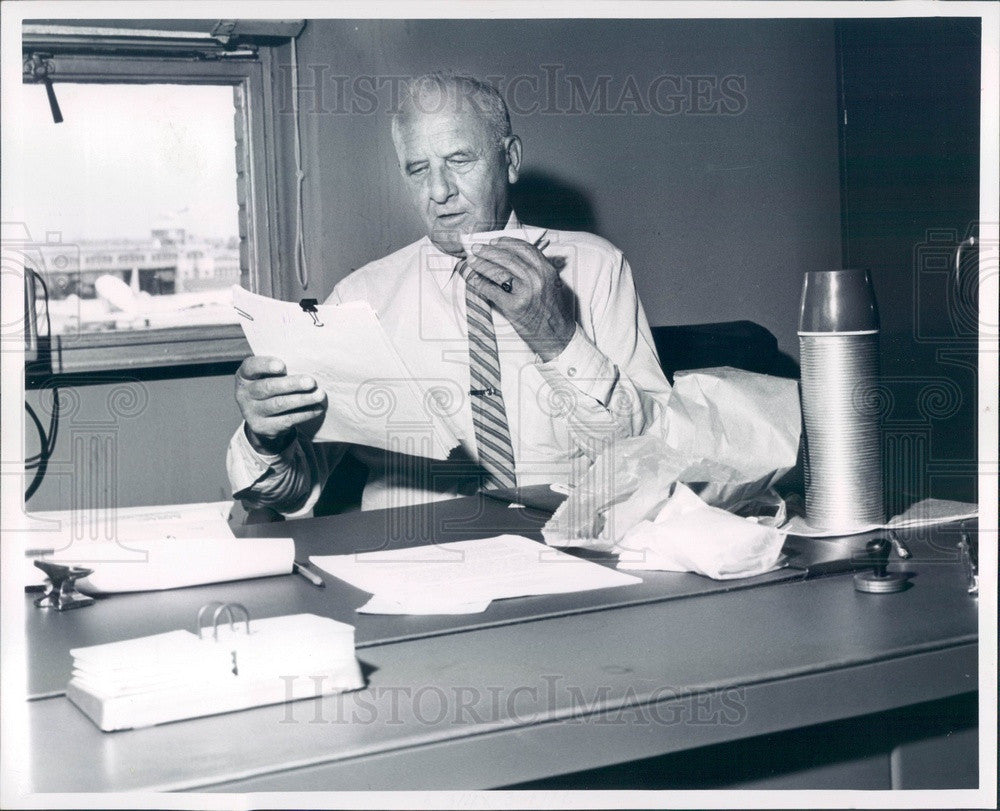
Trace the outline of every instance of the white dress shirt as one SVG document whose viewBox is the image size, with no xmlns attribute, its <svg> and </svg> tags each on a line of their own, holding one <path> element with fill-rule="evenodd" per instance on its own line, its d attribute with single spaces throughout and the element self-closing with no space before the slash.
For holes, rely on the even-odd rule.
<svg viewBox="0 0 1000 811">
<path fill-rule="evenodd" d="M 560 356 L 543 363 L 498 311 L 494 311 L 503 393 L 514 452 L 518 485 L 567 482 L 589 465 L 611 440 L 640 434 L 655 417 L 670 392 L 655 351 L 648 323 L 635 291 L 631 271 L 621 252 L 602 238 L 587 233 L 556 231 L 520 225 L 512 214 L 506 229 L 533 242 L 544 233 L 549 245 L 543 251 L 550 260 L 565 262 L 559 273 L 566 289 L 575 298 L 577 329 Z M 328 476 L 346 452 L 352 453 L 370 468 L 361 509 L 403 506 L 474 493 L 477 486 L 475 436 L 469 399 L 469 371 L 464 280 L 455 270 L 458 259 L 440 250 L 427 237 L 354 272 L 339 282 L 326 302 L 367 301 L 415 378 L 454 395 L 441 405 L 461 443 L 459 458 L 438 462 L 361 446 L 294 440 L 280 455 L 259 454 L 251 447 L 242 425 L 231 438 L 226 466 L 234 493 L 249 508 L 266 506 L 294 517 L 310 513 Z"/>
</svg>

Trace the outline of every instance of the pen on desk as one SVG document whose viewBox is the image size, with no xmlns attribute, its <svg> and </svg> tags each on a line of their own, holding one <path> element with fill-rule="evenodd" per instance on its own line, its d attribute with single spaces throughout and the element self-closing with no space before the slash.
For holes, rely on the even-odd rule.
<svg viewBox="0 0 1000 811">
<path fill-rule="evenodd" d="M 321 588 L 325 587 L 325 583 L 321 577 L 314 572 L 305 564 L 297 560 L 293 561 L 293 572 L 300 575 L 307 580 L 313 585 Z"/>
</svg>

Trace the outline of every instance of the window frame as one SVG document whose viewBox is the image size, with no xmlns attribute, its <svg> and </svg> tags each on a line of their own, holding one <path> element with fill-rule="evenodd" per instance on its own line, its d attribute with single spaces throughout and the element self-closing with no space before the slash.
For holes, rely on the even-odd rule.
<svg viewBox="0 0 1000 811">
<path fill-rule="evenodd" d="M 262 46 L 230 56 L 217 52 L 192 58 L 189 54 L 132 55 L 113 52 L 101 53 L 99 43 L 94 44 L 95 53 L 52 54 L 43 43 L 32 43 L 24 52 L 45 54 L 57 96 L 59 83 L 231 85 L 234 89 L 234 142 L 237 153 L 236 201 L 239 208 L 241 281 L 256 293 L 279 297 L 283 286 L 278 266 L 278 163 L 273 147 L 279 137 L 274 116 L 274 54 L 271 46 Z M 252 353 L 238 324 L 229 324 L 53 335 L 49 341 L 49 351 L 39 353 L 38 361 L 25 367 L 29 377 L 214 363 L 237 362 Z M 25 77 L 25 83 L 37 84 L 42 93 L 42 83 Z"/>
</svg>

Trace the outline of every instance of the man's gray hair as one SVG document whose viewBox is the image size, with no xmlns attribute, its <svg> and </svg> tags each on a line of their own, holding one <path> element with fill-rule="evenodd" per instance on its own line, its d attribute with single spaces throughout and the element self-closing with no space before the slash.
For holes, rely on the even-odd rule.
<svg viewBox="0 0 1000 811">
<path fill-rule="evenodd" d="M 415 113 L 433 113 L 443 111 L 453 100 L 459 112 L 469 112 L 479 116 L 488 126 L 493 143 L 499 147 L 512 132 L 508 108 L 499 90 L 491 84 L 471 76 L 441 72 L 436 72 L 409 79 L 402 87 L 399 107 L 392 118 L 392 133 L 394 139 L 398 137 L 400 126 Z"/>
</svg>

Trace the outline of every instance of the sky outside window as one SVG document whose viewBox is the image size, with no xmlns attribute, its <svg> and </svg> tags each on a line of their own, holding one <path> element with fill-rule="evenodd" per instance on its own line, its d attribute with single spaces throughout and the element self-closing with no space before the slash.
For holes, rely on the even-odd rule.
<svg viewBox="0 0 1000 811">
<path fill-rule="evenodd" d="M 24 123 L 27 127 L 25 181 L 21 203 L 25 222 L 34 234 L 60 230 L 64 239 L 145 238 L 160 219 L 178 215 L 182 225 L 202 237 L 228 238 L 237 235 L 236 173 L 234 143 L 233 90 L 228 86 L 156 85 L 110 85 L 57 83 L 54 87 L 65 120 L 54 124 L 42 85 L 24 87 Z"/>
<path fill-rule="evenodd" d="M 143 329 L 233 322 L 228 288 L 240 282 L 233 91 L 232 86 L 91 84 L 57 83 L 54 87 L 65 121 L 54 124 L 42 85 L 21 86 L 25 150 L 19 197 L 11 212 L 39 247 L 26 253 L 48 289 L 53 333 Z"/>
</svg>

